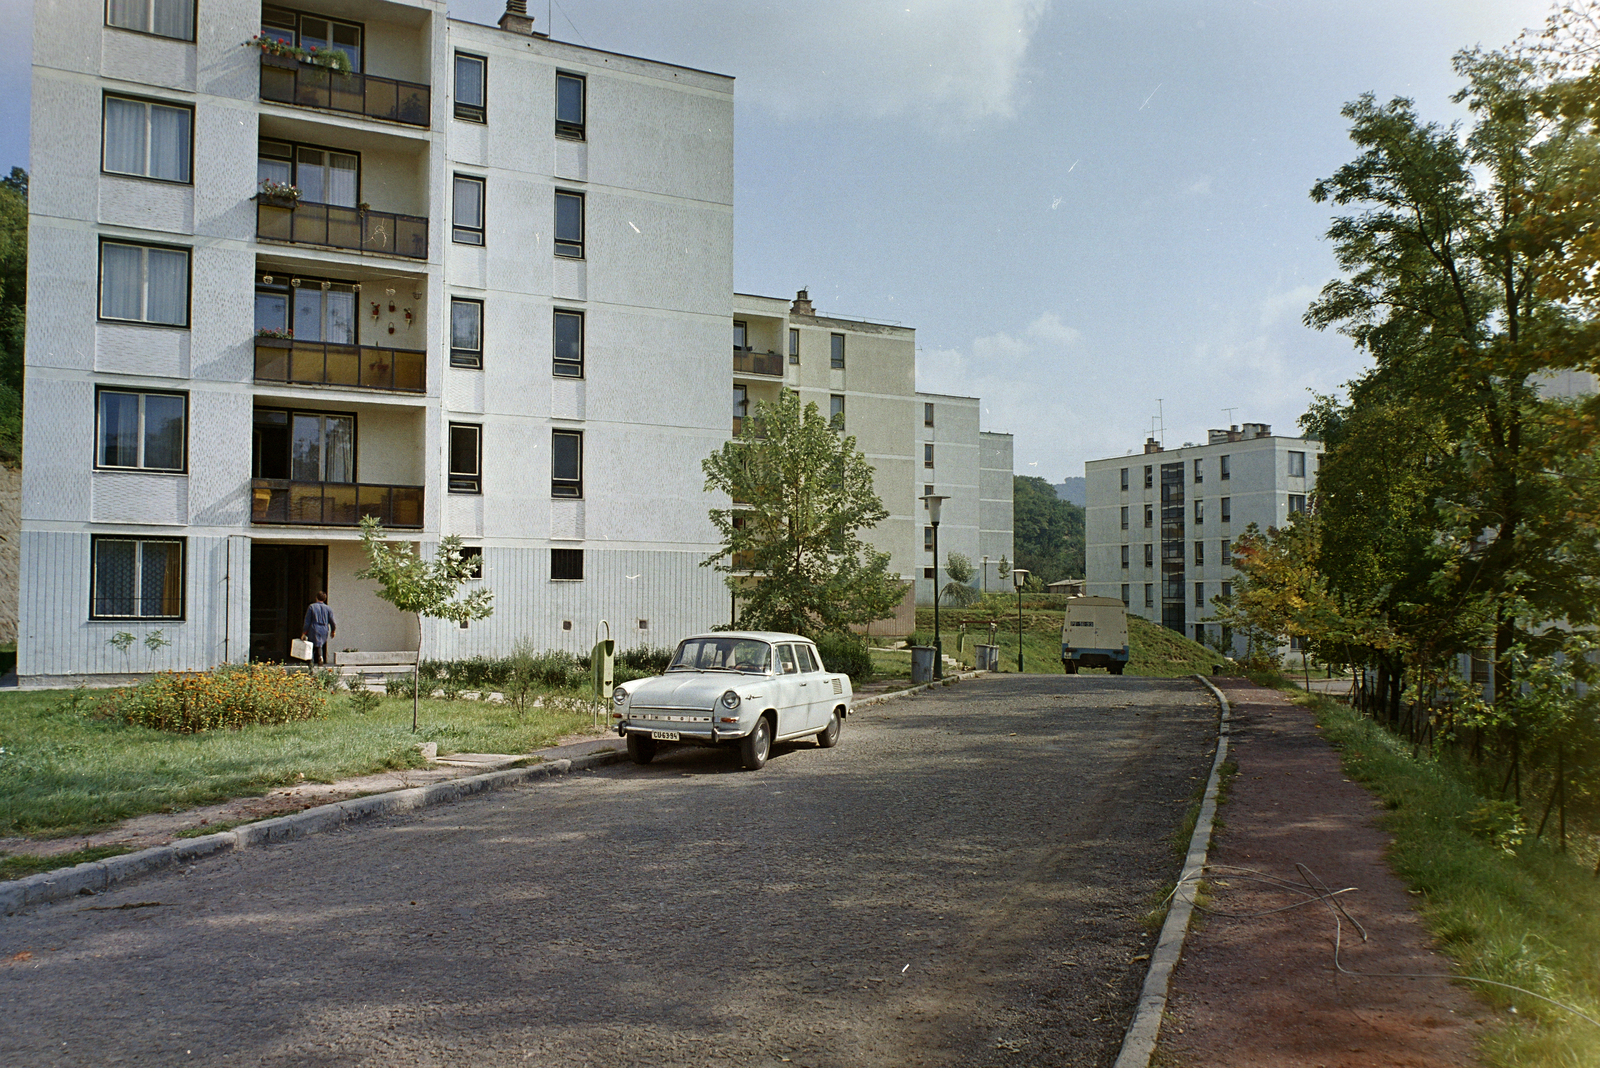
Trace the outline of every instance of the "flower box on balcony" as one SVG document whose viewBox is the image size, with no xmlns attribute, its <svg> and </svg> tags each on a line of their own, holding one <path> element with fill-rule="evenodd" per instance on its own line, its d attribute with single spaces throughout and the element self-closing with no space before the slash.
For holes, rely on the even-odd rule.
<svg viewBox="0 0 1600 1068">
<path fill-rule="evenodd" d="M 262 65 L 292 70 L 298 68 L 300 61 L 297 56 L 267 51 L 262 51 Z"/>
<path fill-rule="evenodd" d="M 293 344 L 292 338 L 286 337 L 281 337 L 263 334 L 256 337 L 256 344 L 261 347 L 290 348 Z"/>
<path fill-rule="evenodd" d="M 256 196 L 259 203 L 268 206 L 294 210 L 299 205 L 299 199 L 293 196 L 281 194 L 271 194 L 262 192 Z"/>
</svg>

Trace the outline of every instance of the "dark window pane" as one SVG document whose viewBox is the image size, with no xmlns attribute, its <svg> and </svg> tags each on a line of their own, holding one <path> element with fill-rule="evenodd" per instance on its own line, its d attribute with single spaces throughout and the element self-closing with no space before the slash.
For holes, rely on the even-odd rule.
<svg viewBox="0 0 1600 1068">
<path fill-rule="evenodd" d="M 99 616 L 131 616 L 135 614 L 135 600 L 137 543 L 131 540 L 100 539 L 94 542 L 95 552 L 94 597 L 93 614 Z"/>
<path fill-rule="evenodd" d="M 559 580 L 582 580 L 584 576 L 584 551 L 580 549 L 553 549 L 551 551 L 551 578 Z"/>
<path fill-rule="evenodd" d="M 561 131 L 571 133 L 581 133 L 584 122 L 584 94 L 585 84 L 584 79 L 568 75 L 557 75 L 557 122 L 560 126 L 576 128 Z"/>
<path fill-rule="evenodd" d="M 553 320 L 553 333 L 554 375 L 581 377 L 583 373 L 583 319 L 580 313 L 556 311 Z"/>
<path fill-rule="evenodd" d="M 144 454 L 143 466 L 151 469 L 179 470 L 183 468 L 185 400 L 179 396 L 153 394 L 145 396 Z"/>
<path fill-rule="evenodd" d="M 481 329 L 482 305 L 476 301 L 454 300 L 451 307 L 452 348 L 474 351 L 481 351 Z"/>
<path fill-rule="evenodd" d="M 450 450 L 450 475 L 475 476 L 479 474 L 479 428 L 458 425 L 451 427 Z"/>
<path fill-rule="evenodd" d="M 139 398 L 137 394 L 102 392 L 100 396 L 100 465 L 111 467 L 133 467 L 137 465 L 139 437 L 138 422 Z"/>
<path fill-rule="evenodd" d="M 580 195 L 568 193 L 556 193 L 555 216 L 556 251 L 558 255 L 581 257 L 583 253 L 583 199 Z"/>
<path fill-rule="evenodd" d="M 576 480 L 580 478 L 581 464 L 581 434 L 554 431 L 552 443 L 552 477 L 564 480 Z"/>
</svg>

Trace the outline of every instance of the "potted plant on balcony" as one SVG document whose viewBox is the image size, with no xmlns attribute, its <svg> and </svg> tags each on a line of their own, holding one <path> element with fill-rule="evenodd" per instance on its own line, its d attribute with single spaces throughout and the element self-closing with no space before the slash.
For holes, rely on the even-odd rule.
<svg viewBox="0 0 1600 1068">
<path fill-rule="evenodd" d="M 282 183 L 269 179 L 261 180 L 257 197 L 258 202 L 265 205 L 284 208 L 291 210 L 296 208 L 302 196 L 301 190 L 293 184 Z"/>
<path fill-rule="evenodd" d="M 292 344 L 293 336 L 293 331 L 288 329 L 264 328 L 258 328 L 256 334 L 257 344 L 262 346 L 287 348 Z"/>
<path fill-rule="evenodd" d="M 257 48 L 261 52 L 263 64 L 290 69 L 295 69 L 306 55 L 305 51 L 292 44 L 273 37 L 258 35 L 243 43 L 247 47 Z"/>
<path fill-rule="evenodd" d="M 321 49 L 314 46 L 304 50 L 301 58 L 308 63 L 329 68 L 336 72 L 343 74 L 350 74 L 352 69 L 350 59 L 346 53 L 337 49 Z"/>
</svg>

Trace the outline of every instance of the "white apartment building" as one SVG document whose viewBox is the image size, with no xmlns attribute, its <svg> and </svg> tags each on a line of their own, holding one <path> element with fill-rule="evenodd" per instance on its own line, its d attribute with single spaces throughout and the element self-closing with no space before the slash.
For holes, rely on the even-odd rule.
<svg viewBox="0 0 1600 1068">
<path fill-rule="evenodd" d="M 245 0 L 39 0 L 34 23 L 30 275 L 17 673 L 29 685 L 283 657 L 314 592 L 326 589 L 340 627 L 331 649 L 413 649 L 418 625 L 373 596 L 355 527 L 368 514 L 430 556 L 444 535 L 460 535 L 495 595 L 495 614 L 466 628 L 424 620 L 424 656 L 501 655 L 521 640 L 540 648 L 588 649 L 603 619 L 623 645 L 666 644 L 729 617 L 722 575 L 699 564 L 718 547 L 700 461 L 728 439 L 728 322 L 744 323 L 730 372 L 750 400 L 785 384 L 835 405 L 878 469 L 891 518 L 874 536 L 908 579 L 917 569 L 913 331 L 821 316 L 790 302 L 733 295 L 733 81 L 726 77 L 548 39 L 514 0 L 496 28 L 448 19 L 444 0 L 328 0 L 310 10 Z"/>
<path fill-rule="evenodd" d="M 1209 432 L 1207 444 L 1165 450 L 1151 438 L 1141 453 L 1086 462 L 1086 592 L 1093 596 L 1119 597 L 1131 611 L 1202 642 L 1232 641 L 1216 624 L 1206 622 L 1212 613 L 1211 598 L 1230 593 L 1233 574 L 1231 542 L 1253 522 L 1262 530 L 1285 524 L 1291 515 L 1303 511 L 1314 486 L 1323 444 L 1315 440 L 1272 435 L 1267 424 L 1249 423 Z"/>
<path fill-rule="evenodd" d="M 920 408 L 917 430 L 917 496 L 921 523 L 921 569 L 917 582 L 917 603 L 931 606 L 936 586 L 950 582 L 944 570 L 949 553 L 966 555 L 978 572 L 971 584 L 978 588 L 1002 588 L 998 573 L 1000 557 L 1012 557 L 1012 435 L 980 431 L 980 399 L 918 392 L 914 398 Z M 948 498 L 941 506 L 937 569 L 933 554 L 933 532 L 922 497 L 936 493 Z"/>
</svg>

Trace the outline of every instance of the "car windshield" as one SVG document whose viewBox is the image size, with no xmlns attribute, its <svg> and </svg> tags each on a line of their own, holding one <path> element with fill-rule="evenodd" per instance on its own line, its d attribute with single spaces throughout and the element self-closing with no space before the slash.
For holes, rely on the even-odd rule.
<svg viewBox="0 0 1600 1068">
<path fill-rule="evenodd" d="M 766 673 L 770 671 L 771 659 L 771 648 L 766 642 L 752 639 L 711 637 L 684 640 L 680 645 L 669 667 L 668 671 L 689 670 L 703 671 L 707 670 L 736 671 L 743 673 Z"/>
</svg>

